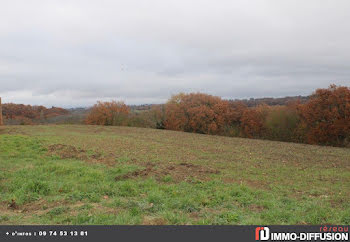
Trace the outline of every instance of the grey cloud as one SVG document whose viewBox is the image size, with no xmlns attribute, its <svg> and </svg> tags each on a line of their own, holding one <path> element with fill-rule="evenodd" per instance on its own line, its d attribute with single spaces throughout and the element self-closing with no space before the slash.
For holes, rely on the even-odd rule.
<svg viewBox="0 0 350 242">
<path fill-rule="evenodd" d="M 164 102 L 170 95 L 180 92 L 193 92 L 200 91 L 229 98 L 240 98 L 310 94 L 314 89 L 334 83 L 341 85 L 350 85 L 348 64 L 350 59 L 350 30 L 346 25 L 350 20 L 350 3 L 346 1 L 297 1 L 261 0 L 251 1 L 205 0 L 185 1 L 181 0 L 121 1 L 66 0 L 46 1 L 5 0 L 0 3 L 0 94 L 6 102 L 12 102 L 70 107 L 91 105 L 99 100 L 121 99 L 131 104 Z"/>
</svg>

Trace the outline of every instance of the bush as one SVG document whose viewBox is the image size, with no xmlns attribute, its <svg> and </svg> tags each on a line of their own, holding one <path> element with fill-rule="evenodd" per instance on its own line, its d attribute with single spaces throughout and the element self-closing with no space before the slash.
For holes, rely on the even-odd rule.
<svg viewBox="0 0 350 242">
<path fill-rule="evenodd" d="M 93 106 L 93 107 L 88 115 L 86 119 L 86 124 L 105 125 L 126 125 L 128 120 L 129 107 L 127 106 L 122 102 L 119 102 L 114 101 L 110 102 L 99 102 Z"/>
<path fill-rule="evenodd" d="M 319 89 L 314 93 L 306 104 L 300 105 L 298 110 L 301 120 L 300 128 L 305 132 L 306 140 L 308 143 L 315 144 L 319 144 L 339 146 L 348 146 L 350 142 L 350 89 L 347 87 L 337 87 L 336 85 L 332 85 L 327 89 Z"/>
<path fill-rule="evenodd" d="M 266 137 L 265 138 L 273 140 L 286 141 L 296 141 L 296 130 L 298 126 L 299 122 L 299 118 L 297 112 L 289 107 L 285 106 L 279 106 L 271 108 L 266 118 L 265 122 L 266 132 Z"/>
<path fill-rule="evenodd" d="M 266 127 L 265 122 L 266 118 L 270 111 L 270 107 L 266 105 L 259 105 L 258 107 L 250 108 L 244 111 L 244 112 L 241 119 L 241 127 L 243 135 L 244 136 L 250 138 L 263 138 L 266 134 Z"/>
<path fill-rule="evenodd" d="M 167 129 L 206 134 L 223 134 L 226 126 L 229 122 L 229 102 L 223 100 L 219 97 L 212 96 L 207 94 L 197 93 L 186 94 L 180 93 L 180 94 L 173 96 L 167 103 L 165 107 L 165 116 L 164 127 Z"/>
</svg>

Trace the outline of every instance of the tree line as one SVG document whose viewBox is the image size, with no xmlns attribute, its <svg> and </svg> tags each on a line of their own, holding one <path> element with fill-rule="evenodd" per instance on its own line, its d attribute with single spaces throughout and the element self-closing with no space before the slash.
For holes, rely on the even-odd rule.
<svg viewBox="0 0 350 242">
<path fill-rule="evenodd" d="M 219 97 L 201 93 L 182 93 L 172 96 L 165 104 L 153 105 L 129 106 L 122 102 L 99 102 L 90 109 L 71 112 L 65 109 L 56 107 L 48 108 L 41 106 L 36 106 L 8 103 L 2 105 L 5 124 L 29 124 L 52 123 L 83 123 L 93 125 L 116 125 L 140 127 L 163 129 L 206 134 L 263 139 L 292 142 L 350 147 L 350 87 L 332 85 L 328 88 L 316 90 L 313 94 L 307 97 L 290 97 L 274 99 L 225 100 Z"/>
<path fill-rule="evenodd" d="M 42 122 L 51 118 L 59 116 L 68 114 L 70 112 L 62 108 L 57 107 L 47 108 L 43 106 L 34 106 L 21 104 L 7 103 L 2 105 L 2 111 L 4 120 L 6 124 L 34 124 Z"/>
<path fill-rule="evenodd" d="M 264 104 L 271 106 L 286 105 L 291 102 L 296 101 L 303 103 L 305 103 L 309 100 L 310 96 L 287 96 L 289 97 L 275 98 L 260 98 L 240 99 L 236 99 L 232 101 L 238 101 L 242 102 L 248 106 L 249 107 L 254 107 L 259 105 Z"/>
<path fill-rule="evenodd" d="M 86 124 L 99 125 L 120 125 L 155 128 L 197 133 L 273 140 L 335 146 L 350 147 L 350 91 L 348 87 L 332 85 L 328 88 L 316 90 L 312 95 L 307 98 L 292 100 L 283 105 L 268 105 L 263 103 L 250 107 L 245 102 L 234 100 L 225 100 L 219 97 L 202 93 L 178 94 L 171 97 L 165 105 L 152 105 L 150 109 L 138 112 L 130 112 L 130 108 L 122 102 L 99 102 L 92 108 L 85 121 Z"/>
</svg>

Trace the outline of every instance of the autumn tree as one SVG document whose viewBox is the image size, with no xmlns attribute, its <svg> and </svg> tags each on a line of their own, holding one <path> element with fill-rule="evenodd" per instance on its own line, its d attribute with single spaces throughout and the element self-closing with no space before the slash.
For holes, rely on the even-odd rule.
<svg viewBox="0 0 350 242">
<path fill-rule="evenodd" d="M 223 100 L 219 97 L 201 93 L 192 93 L 188 94 L 180 93 L 180 94 L 173 96 L 167 103 L 165 107 L 165 118 L 164 125 L 166 129 L 179 130 L 190 132 L 209 134 L 222 134 L 226 125 L 229 123 L 230 114 L 229 110 L 230 106 L 228 101 Z"/>
<path fill-rule="evenodd" d="M 43 113 L 43 118 L 46 119 L 59 116 L 68 114 L 70 112 L 67 110 L 59 107 L 55 107 L 53 105 L 50 109 L 42 108 L 40 109 L 40 113 Z M 42 117 L 42 115 L 39 116 Z"/>
<path fill-rule="evenodd" d="M 86 124 L 97 125 L 126 125 L 127 121 L 127 116 L 129 112 L 129 107 L 122 102 L 111 101 L 111 102 L 99 102 L 93 106 L 91 110 L 86 119 Z"/>
<path fill-rule="evenodd" d="M 350 89 L 347 87 L 332 85 L 327 89 L 317 89 L 306 104 L 299 106 L 299 114 L 301 118 L 301 125 L 305 132 L 306 138 L 308 143 L 317 144 L 322 144 L 340 146 L 346 146 L 350 144 Z"/>
<path fill-rule="evenodd" d="M 249 138 L 263 138 L 266 132 L 265 120 L 270 110 L 270 107 L 264 104 L 253 108 L 249 108 L 244 111 L 241 118 L 241 127 L 243 135 Z"/>
<path fill-rule="evenodd" d="M 43 106 L 34 106 L 21 104 L 7 103 L 3 105 L 3 115 L 5 120 L 13 120 L 17 121 L 21 124 L 27 124 L 38 123 L 39 120 L 45 120 L 45 119 L 59 116 L 69 114 L 69 111 L 62 108 L 58 108 L 54 107 L 50 108 L 47 108 Z"/>
<path fill-rule="evenodd" d="M 164 124 L 166 129 L 181 131 L 185 131 L 185 126 L 187 126 L 188 120 L 188 115 L 186 115 L 185 106 L 184 100 L 186 95 L 184 93 L 180 93 L 171 97 L 166 104 L 165 113 L 165 119 Z"/>
<path fill-rule="evenodd" d="M 240 101 L 229 101 L 229 106 L 227 111 L 225 114 L 226 118 L 225 119 L 226 121 L 224 135 L 231 136 L 240 136 L 242 132 L 241 131 L 242 118 L 243 114 L 247 109 L 247 105 Z"/>
</svg>

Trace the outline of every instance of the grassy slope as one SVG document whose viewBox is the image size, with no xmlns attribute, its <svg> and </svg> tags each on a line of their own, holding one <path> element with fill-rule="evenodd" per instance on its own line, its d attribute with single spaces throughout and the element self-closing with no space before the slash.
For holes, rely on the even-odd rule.
<svg viewBox="0 0 350 242">
<path fill-rule="evenodd" d="M 0 131 L 0 224 L 322 224 L 326 223 L 339 224 L 350 224 L 350 149 L 328 147 L 204 135 L 158 130 L 123 127 L 77 126 L 8 126 Z"/>
</svg>

